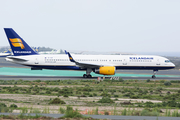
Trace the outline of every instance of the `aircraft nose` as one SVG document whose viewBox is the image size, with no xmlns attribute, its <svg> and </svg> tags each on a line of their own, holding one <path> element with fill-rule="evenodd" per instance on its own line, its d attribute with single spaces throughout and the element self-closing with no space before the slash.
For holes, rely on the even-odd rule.
<svg viewBox="0 0 180 120">
<path fill-rule="evenodd" d="M 176 68 L 175 67 L 175 64 L 173 63 L 172 62 L 172 67 Z"/>
</svg>

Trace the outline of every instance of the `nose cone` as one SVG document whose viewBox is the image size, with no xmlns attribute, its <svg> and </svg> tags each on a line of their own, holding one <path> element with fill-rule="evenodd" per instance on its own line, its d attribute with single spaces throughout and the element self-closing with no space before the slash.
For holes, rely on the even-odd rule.
<svg viewBox="0 0 180 120">
<path fill-rule="evenodd" d="M 173 63 L 172 62 L 172 67 L 175 68 L 175 64 Z"/>
</svg>

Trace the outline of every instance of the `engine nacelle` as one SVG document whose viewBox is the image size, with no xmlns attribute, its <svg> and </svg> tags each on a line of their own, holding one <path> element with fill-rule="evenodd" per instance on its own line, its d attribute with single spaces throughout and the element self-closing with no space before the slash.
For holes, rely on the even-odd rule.
<svg viewBox="0 0 180 120">
<path fill-rule="evenodd" d="M 99 69 L 95 69 L 95 73 L 105 75 L 114 75 L 116 70 L 117 69 L 113 66 L 105 66 L 101 67 Z"/>
</svg>

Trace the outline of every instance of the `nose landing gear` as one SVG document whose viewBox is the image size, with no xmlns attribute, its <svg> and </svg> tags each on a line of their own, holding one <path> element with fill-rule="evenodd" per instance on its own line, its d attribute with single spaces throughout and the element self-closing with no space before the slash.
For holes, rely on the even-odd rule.
<svg viewBox="0 0 180 120">
<path fill-rule="evenodd" d="M 152 78 L 155 79 L 156 78 L 155 74 L 156 76 L 156 72 L 159 70 L 153 70 L 154 75 L 153 73 Z"/>
<path fill-rule="evenodd" d="M 155 79 L 157 77 L 154 75 L 152 75 L 152 78 Z"/>
</svg>

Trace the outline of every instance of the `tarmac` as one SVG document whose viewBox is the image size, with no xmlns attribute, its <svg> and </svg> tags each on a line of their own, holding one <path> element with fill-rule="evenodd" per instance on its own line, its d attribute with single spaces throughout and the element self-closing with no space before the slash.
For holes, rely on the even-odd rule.
<svg viewBox="0 0 180 120">
<path fill-rule="evenodd" d="M 166 70 L 158 71 L 156 77 L 156 79 L 152 79 L 151 77 L 153 73 L 153 71 L 151 70 L 117 70 L 115 75 L 111 76 L 105 76 L 93 73 L 92 71 L 91 75 L 94 77 L 90 78 L 84 78 L 82 77 L 85 72 L 86 71 L 82 71 L 64 70 L 31 70 L 30 67 L 28 67 L 20 65 L 5 61 L 5 59 L 4 58 L 0 58 L 0 79 L 3 80 L 20 80 L 18 79 L 27 80 L 38 80 L 36 79 L 45 80 L 68 80 L 87 79 L 98 79 L 96 78 L 101 77 L 112 78 L 110 77 L 116 78 L 131 79 L 145 80 L 149 79 L 156 80 L 180 80 L 180 71 L 178 70 Z"/>
</svg>

